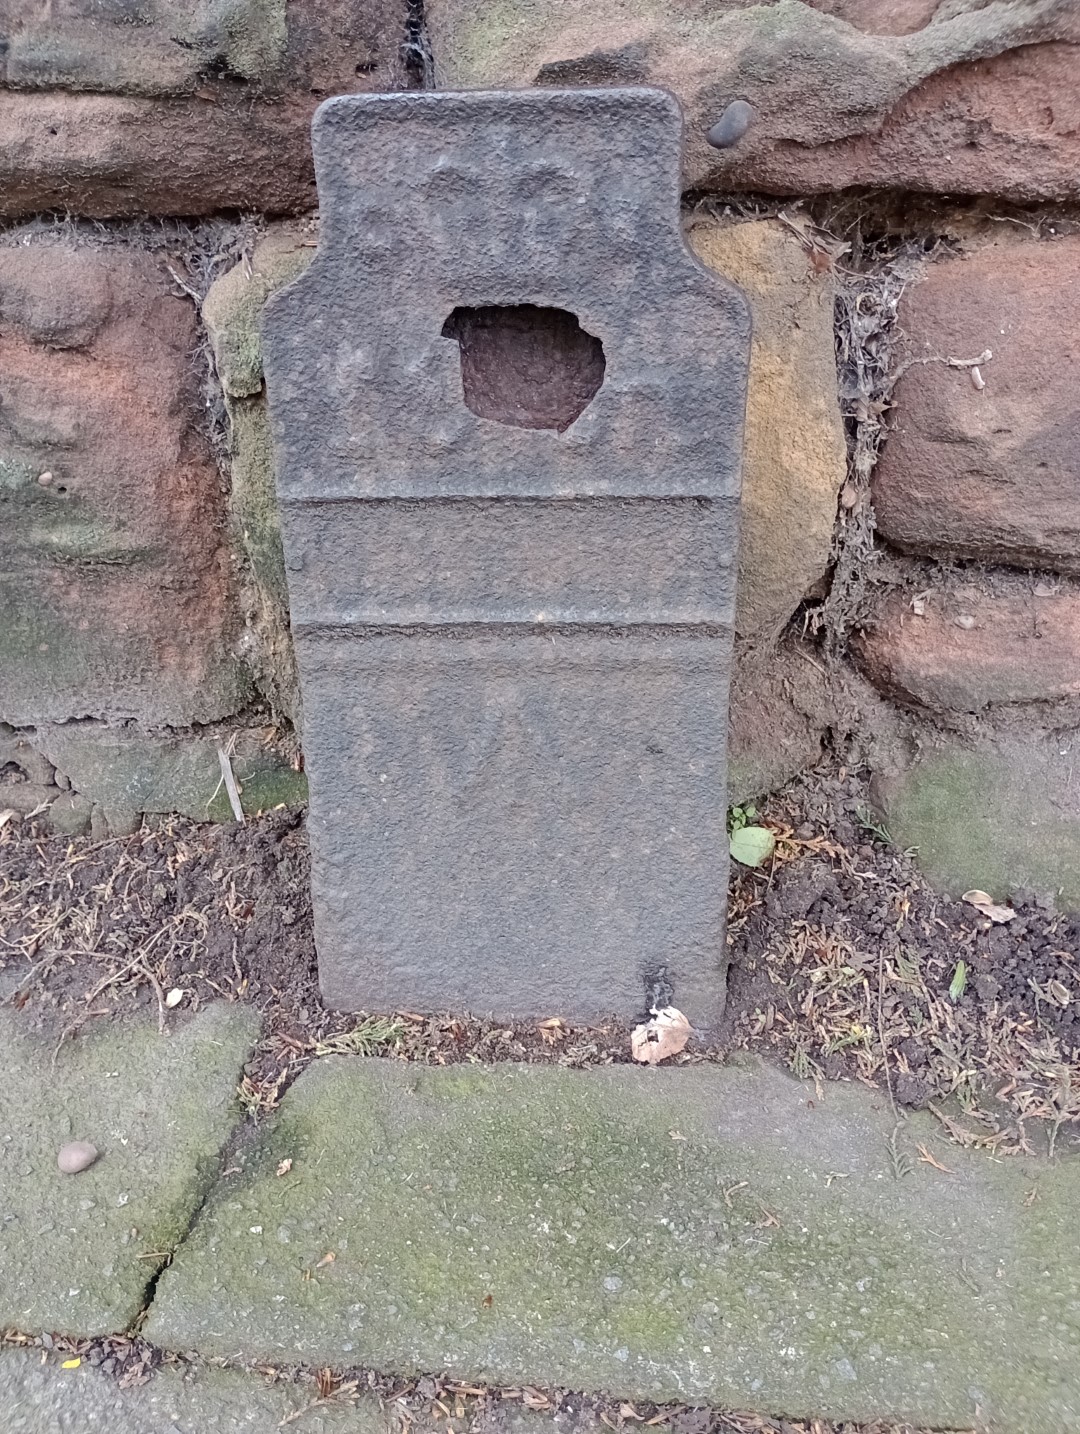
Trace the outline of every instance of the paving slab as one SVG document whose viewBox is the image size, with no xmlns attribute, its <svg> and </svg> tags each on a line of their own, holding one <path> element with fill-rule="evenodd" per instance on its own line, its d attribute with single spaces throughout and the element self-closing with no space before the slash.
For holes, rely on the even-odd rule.
<svg viewBox="0 0 1080 1434">
<path fill-rule="evenodd" d="M 139 1313 L 147 1286 L 162 1262 L 153 1252 L 170 1251 L 183 1234 L 218 1171 L 220 1150 L 239 1117 L 234 1090 L 259 1025 L 252 1010 L 220 1003 L 207 1008 L 164 1036 L 153 1019 L 115 1019 L 63 1044 L 53 1064 L 55 1041 L 30 1032 L 13 1012 L 0 1010 L 0 1327 L 58 1331 L 86 1336 L 123 1331 Z M 59 1147 L 72 1140 L 88 1140 L 102 1153 L 96 1163 L 79 1175 L 62 1175 L 56 1166 Z"/>
<path fill-rule="evenodd" d="M 305 1409 L 299 1429 L 308 1434 L 388 1434 L 390 1426 L 372 1397 L 355 1406 L 311 1408 L 317 1396 L 313 1385 L 268 1381 L 255 1373 L 211 1368 L 163 1367 L 144 1385 L 122 1389 L 117 1381 L 85 1363 L 75 1370 L 65 1370 L 56 1358 L 43 1362 L 38 1351 L 0 1350 L 0 1403 L 5 1434 L 80 1434 L 89 1430 L 108 1430 L 110 1434 L 265 1434 Z"/>
<path fill-rule="evenodd" d="M 0 1349 L 0 1409 L 4 1434 L 82 1434 L 88 1430 L 107 1429 L 110 1434 L 261 1434 L 295 1424 L 300 1434 L 428 1434 L 447 1425 L 422 1408 L 384 1404 L 373 1394 L 321 1402 L 312 1381 L 283 1378 L 271 1380 L 257 1372 L 204 1365 L 163 1365 L 147 1383 L 126 1388 L 84 1361 L 77 1369 L 63 1369 L 60 1355 L 43 1357 L 41 1350 Z M 603 1427 L 594 1412 L 582 1403 L 551 1414 L 496 1400 L 487 1402 L 468 1422 L 472 1434 L 603 1434 Z"/>
<path fill-rule="evenodd" d="M 994 1160 L 947 1143 L 930 1115 L 897 1125 L 884 1096 L 861 1087 L 831 1084 L 823 1094 L 759 1063 L 646 1071 L 623 1066 L 578 1073 L 557 1067 L 479 1066 L 426 1070 L 400 1063 L 332 1058 L 302 1074 L 236 1175 L 219 1185 L 162 1281 L 145 1333 L 168 1348 L 285 1363 L 365 1364 L 402 1373 L 439 1370 L 500 1383 L 529 1382 L 833 1419 L 893 1418 L 950 1429 L 990 1421 L 999 1434 L 1060 1434 L 1080 1430 L 1080 1258 L 1075 1239 L 1080 1163 Z M 920 1144 L 941 1164 L 920 1160 Z"/>
</svg>

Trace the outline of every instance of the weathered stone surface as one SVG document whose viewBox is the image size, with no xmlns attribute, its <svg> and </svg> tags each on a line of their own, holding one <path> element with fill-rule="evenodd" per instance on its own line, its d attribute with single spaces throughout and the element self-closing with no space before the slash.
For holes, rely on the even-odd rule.
<svg viewBox="0 0 1080 1434">
<path fill-rule="evenodd" d="M 271 697 L 276 708 L 300 725 L 299 694 L 289 622 L 289 604 L 274 479 L 273 447 L 263 381 L 261 335 L 261 310 L 269 295 L 298 276 L 312 259 L 315 243 L 310 225 L 284 224 L 272 226 L 247 261 L 238 264 L 212 284 L 202 306 L 202 314 L 213 348 L 216 370 L 223 387 L 230 426 L 230 515 L 237 544 L 246 556 L 251 585 L 246 594 L 249 620 L 260 637 L 260 689 Z"/>
<path fill-rule="evenodd" d="M 814 766 L 822 758 L 824 734 L 837 722 L 837 699 L 829 678 L 812 650 L 801 644 L 789 640 L 772 650 L 738 644 L 732 673 L 729 745 L 728 801 L 730 806 L 774 791 L 800 772 Z"/>
<path fill-rule="evenodd" d="M 159 95 L 191 89 L 209 74 L 228 73 L 245 80 L 271 80 L 283 64 L 285 48 L 285 0 L 188 0 L 178 5 L 172 0 L 143 0 L 136 24 L 127 0 L 99 0 L 91 6 L 67 6 L 58 13 L 55 6 L 17 5 L 13 18 L 9 15 L 0 67 L 0 83 L 15 89 L 67 89 Z"/>
<path fill-rule="evenodd" d="M 688 115 L 685 182 L 688 187 L 787 193 L 865 186 L 1008 196 L 1018 200 L 1080 197 L 1080 103 L 1072 80 L 1079 60 L 1080 16 L 1071 0 L 1025 0 L 1001 5 L 964 0 L 932 8 L 923 0 L 834 0 L 812 6 L 793 0 L 759 4 L 728 0 L 702 8 L 665 0 L 562 0 L 429 0 L 426 8 L 440 83 L 453 87 L 650 83 L 666 85 L 680 96 Z M 759 117 L 739 143 L 721 152 L 708 147 L 704 134 L 735 98 L 750 101 Z"/>
<path fill-rule="evenodd" d="M 140 1258 L 148 1252 L 167 1252 L 178 1242 L 217 1171 L 219 1151 L 239 1114 L 233 1096 L 243 1062 L 257 1033 L 257 1019 L 249 1009 L 222 1004 L 206 1009 L 163 1038 L 154 1022 L 129 1020 L 92 1028 L 90 1033 L 65 1043 L 53 1064 L 55 1040 L 29 1034 L 17 1016 L 0 1009 L 0 1158 L 3 1168 L 3 1220 L 0 1224 L 0 1327 L 96 1335 L 125 1330 L 139 1312 L 146 1287 L 163 1260 Z M 96 1164 L 78 1176 L 62 1176 L 57 1169 L 57 1150 L 75 1138 L 90 1140 L 102 1153 Z"/>
<path fill-rule="evenodd" d="M 161 1365 L 148 1383 L 127 1386 L 83 1361 L 78 1370 L 62 1370 L 60 1354 L 53 1354 L 45 1364 L 38 1349 L 0 1349 L 0 1406 L 4 1411 L 4 1434 L 86 1434 L 86 1430 L 108 1429 L 111 1434 L 265 1434 L 299 1421 L 303 1434 L 398 1434 L 404 1422 L 419 1434 L 435 1434 L 446 1426 L 441 1412 L 416 1399 L 384 1401 L 376 1395 L 343 1391 L 323 1399 L 311 1373 L 269 1379 L 260 1373 L 202 1365 Z M 467 1417 L 474 1434 L 603 1434 L 605 1426 L 591 1407 L 578 1402 L 572 1415 L 565 1407 L 556 1415 L 531 1410 L 516 1401 L 493 1398 Z"/>
<path fill-rule="evenodd" d="M 14 217 L 53 207 L 98 216 L 161 213 L 204 214 L 231 207 L 290 213 L 313 207 L 315 193 L 309 139 L 310 118 L 323 94 L 391 86 L 402 80 L 399 50 L 405 26 L 405 0 L 252 0 L 191 0 L 183 6 L 156 0 L 141 6 L 137 25 L 125 0 L 105 0 L 92 6 L 21 6 L 6 26 L 0 19 L 0 217 Z"/>
<path fill-rule="evenodd" d="M 647 1072 L 619 1066 L 579 1073 L 551 1066 L 420 1070 L 396 1063 L 330 1059 L 301 1075 L 234 1181 L 219 1188 L 161 1282 L 146 1334 L 170 1348 L 256 1361 L 363 1364 L 403 1372 L 439 1369 L 458 1377 L 534 1383 L 842 1420 L 898 1419 L 935 1427 L 968 1428 L 979 1415 L 1005 1434 L 1060 1434 L 1080 1428 L 1080 1382 L 1075 1355 L 1080 1266 L 1071 1237 L 1080 1163 L 996 1162 L 941 1142 L 934 1120 L 916 1115 L 897 1136 L 906 1154 L 924 1141 L 951 1174 L 918 1163 L 904 1180 L 893 1177 L 888 1145 L 896 1121 L 884 1098 L 864 1089 L 831 1084 L 826 1095 L 756 1063 Z M 274 1173 L 285 1157 L 293 1162 L 287 1178 Z"/>
<path fill-rule="evenodd" d="M 918 31 L 928 24 L 942 5 L 942 0 L 806 0 L 812 8 L 842 20 L 858 29 L 874 34 L 901 35 Z"/>
<path fill-rule="evenodd" d="M 943 713 L 974 713 L 1008 704 L 1039 702 L 1064 704 L 1080 699 L 1080 590 L 1067 586 L 1037 597 L 1030 582 L 1010 584 L 1004 593 L 995 593 L 975 584 L 965 585 L 961 593 L 939 591 L 919 596 L 920 616 L 912 611 L 911 593 L 895 593 L 884 603 L 871 628 L 856 641 L 862 661 L 873 681 L 892 698 Z"/>
<path fill-rule="evenodd" d="M 679 112 L 671 97 L 650 90 L 335 99 L 322 109 L 314 133 L 322 196 L 320 250 L 307 274 L 268 303 L 264 332 L 293 623 L 304 693 L 317 932 L 324 997 L 335 1006 L 634 1016 L 660 981 L 695 1022 L 709 1024 L 723 1003 L 726 707 L 748 331 L 747 308 L 735 289 L 706 273 L 683 246 L 678 215 Z"/>
<path fill-rule="evenodd" d="M 201 402 L 192 355 L 197 340 L 191 305 L 170 293 L 171 281 L 161 262 L 149 253 L 42 238 L 27 243 L 13 232 L 0 248 L 0 510 L 4 514 L 0 542 L 0 716 L 17 725 L 88 717 L 133 718 L 170 725 L 215 720 L 244 704 L 251 680 L 233 650 L 239 619 L 232 596 L 228 552 L 220 531 L 223 506 L 217 467 L 198 427 Z"/>
<path fill-rule="evenodd" d="M 26 734 L 17 732 L 6 724 L 0 723 L 0 810 L 8 809 L 24 815 L 54 800 L 59 794 L 52 765 L 33 745 Z"/>
<path fill-rule="evenodd" d="M 47 757 L 82 800 L 98 810 L 102 824 L 116 834 L 134 829 L 144 814 L 177 812 L 199 821 L 230 821 L 233 815 L 222 779 L 217 740 L 194 736 L 166 737 L 139 735 L 120 730 L 74 724 L 67 726 L 41 726 L 33 736 L 33 746 Z M 254 815 L 283 803 L 293 805 L 306 799 L 306 781 L 303 774 L 293 770 L 285 755 L 266 742 L 266 731 L 240 729 L 229 733 L 230 760 L 246 815 Z M 50 816 L 54 822 L 63 822 L 70 799 L 67 793 L 55 797 Z"/>
<path fill-rule="evenodd" d="M 258 1374 L 210 1367 L 162 1366 L 148 1383 L 127 1387 L 84 1362 L 75 1370 L 63 1370 L 58 1355 L 43 1364 L 38 1350 L 0 1349 L 0 1401 L 4 1410 L 4 1434 L 85 1434 L 86 1430 L 108 1429 L 111 1434 L 266 1434 L 302 1417 L 303 1434 L 391 1434 L 398 1425 L 389 1411 L 384 1414 L 373 1394 L 355 1404 L 348 1400 L 320 1402 L 313 1382 L 270 1381 Z"/>
<path fill-rule="evenodd" d="M 986 387 L 976 390 L 967 371 L 937 363 L 916 363 L 903 374 L 895 390 L 896 421 L 875 474 L 874 497 L 879 529 L 888 540 L 907 550 L 1080 572 L 1080 401 L 1077 397 L 1077 368 L 1080 361 L 1080 235 L 1052 241 L 989 243 L 971 255 L 934 262 L 900 302 L 899 322 L 907 334 L 907 358 L 974 358 L 989 348 L 994 357 L 981 368 Z"/>
<path fill-rule="evenodd" d="M 741 636 L 772 636 L 786 623 L 809 590 L 827 572 L 838 497 L 846 475 L 846 441 L 837 395 L 834 335 L 834 285 L 829 275 L 815 272 L 799 239 L 776 222 L 765 221 L 726 225 L 701 220 L 693 225 L 687 237 L 696 255 L 711 268 L 739 285 L 750 300 L 753 328 L 747 407 L 735 628 Z"/>
<path fill-rule="evenodd" d="M 1020 886 L 1057 893 L 1062 910 L 1080 911 L 1080 780 L 1076 732 L 1041 738 L 984 738 L 976 743 L 924 734 L 919 758 L 906 772 L 881 774 L 875 779 L 886 825 L 898 846 L 917 848 L 916 859 L 930 881 L 955 897 L 975 887 L 1003 899 Z"/>
</svg>

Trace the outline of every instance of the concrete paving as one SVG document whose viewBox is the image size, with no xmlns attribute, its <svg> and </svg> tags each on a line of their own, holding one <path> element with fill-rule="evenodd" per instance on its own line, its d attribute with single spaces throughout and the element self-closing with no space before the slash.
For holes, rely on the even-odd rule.
<svg viewBox="0 0 1080 1434">
<path fill-rule="evenodd" d="M 646 1071 L 621 1066 L 581 1072 L 556 1067 L 470 1066 L 430 1070 L 393 1062 L 336 1058 L 317 1062 L 296 1082 L 235 1175 L 220 1183 L 160 1284 L 145 1334 L 166 1347 L 231 1358 L 432 1371 L 503 1383 L 527 1382 L 839 1420 L 887 1418 L 951 1429 L 990 1423 L 999 1434 L 1069 1434 L 1080 1429 L 1080 1256 L 1075 1238 L 1080 1162 L 993 1159 L 946 1142 L 930 1115 L 897 1124 L 884 1096 L 864 1088 L 831 1084 L 824 1095 L 758 1063 Z"/>
<path fill-rule="evenodd" d="M 259 1023 L 251 1010 L 222 1003 L 204 1010 L 164 1037 L 153 1020 L 92 1023 L 86 1034 L 64 1042 L 53 1065 L 55 1039 L 29 1033 L 16 1014 L 0 1010 L 0 1327 L 94 1335 L 125 1330 L 140 1311 L 149 1282 L 181 1237 L 219 1170 L 219 1151 L 240 1117 L 234 1092 Z M 57 1169 L 58 1148 L 72 1140 L 90 1141 L 101 1157 L 80 1175 L 63 1175 Z"/>
<path fill-rule="evenodd" d="M 76 1369 L 64 1369 L 59 1358 L 42 1359 L 38 1351 L 0 1350 L 0 1426 L 6 1434 L 79 1434 L 99 1430 L 114 1434 L 267 1434 L 304 1410 L 294 1421 L 302 1434 L 389 1434 L 390 1424 L 370 1397 L 357 1406 L 316 1406 L 317 1393 L 312 1383 L 270 1382 L 254 1373 L 210 1368 L 163 1367 L 144 1385 L 123 1389 L 116 1381 L 84 1363 Z"/>
</svg>

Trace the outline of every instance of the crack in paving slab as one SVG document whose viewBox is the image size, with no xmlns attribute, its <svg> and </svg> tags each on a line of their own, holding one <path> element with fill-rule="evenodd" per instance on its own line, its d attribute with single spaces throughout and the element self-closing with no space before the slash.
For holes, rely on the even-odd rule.
<svg viewBox="0 0 1080 1434">
<path fill-rule="evenodd" d="M 887 1421 L 865 1426 L 793 1423 L 783 1418 L 681 1405 L 661 1406 L 569 1391 L 465 1385 L 432 1374 L 410 1381 L 369 1371 L 231 1366 L 166 1355 L 139 1340 L 119 1379 L 116 1356 L 102 1360 L 102 1353 L 119 1341 L 101 1341 L 88 1350 L 84 1342 L 50 1343 L 48 1354 L 38 1347 L 0 1347 L 0 1405 L 11 1421 L 4 1434 L 74 1434 L 107 1421 L 113 1434 L 157 1434 L 163 1426 L 173 1434 L 239 1434 L 302 1421 L 307 1434 L 341 1430 L 356 1434 L 431 1434 L 438 1429 L 456 1434 L 603 1434 L 603 1429 L 666 1428 L 678 1434 L 884 1434 L 931 1434 Z M 159 1362 L 150 1375 L 139 1368 L 149 1358 Z M 972 1434 L 972 1430 L 938 1431 L 934 1434 Z"/>
<path fill-rule="evenodd" d="M 164 1038 L 150 1020 L 126 1020 L 101 1027 L 62 1047 L 51 1063 L 51 1045 L 26 1032 L 15 1013 L 0 1010 L 0 1193 L 0 1326 L 71 1331 L 87 1336 L 132 1328 L 170 1255 L 187 1231 L 220 1172 L 219 1156 L 237 1124 L 236 1084 L 258 1034 L 258 1014 L 242 1006 L 220 1003 L 209 1006 Z M 62 1175 L 57 1168 L 57 1150 L 71 1139 L 89 1140 L 101 1153 L 96 1163 L 78 1175 Z"/>
</svg>

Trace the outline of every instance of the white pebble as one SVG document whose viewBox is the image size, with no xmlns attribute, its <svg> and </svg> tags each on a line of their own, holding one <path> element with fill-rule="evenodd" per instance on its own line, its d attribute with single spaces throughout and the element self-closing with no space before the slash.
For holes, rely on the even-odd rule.
<svg viewBox="0 0 1080 1434">
<path fill-rule="evenodd" d="M 60 1171 L 66 1174 L 77 1174 L 89 1168 L 99 1157 L 99 1152 L 93 1144 L 85 1141 L 73 1141 L 62 1145 L 57 1156 L 57 1164 Z"/>
</svg>

